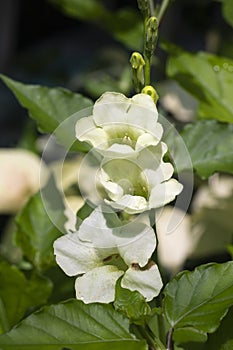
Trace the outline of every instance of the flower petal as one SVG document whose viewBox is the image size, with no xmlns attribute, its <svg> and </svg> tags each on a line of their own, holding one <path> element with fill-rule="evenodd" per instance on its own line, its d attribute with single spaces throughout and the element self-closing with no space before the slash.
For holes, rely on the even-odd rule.
<svg viewBox="0 0 233 350">
<path fill-rule="evenodd" d="M 154 251 L 156 247 L 156 237 L 154 232 L 152 228 L 142 223 L 137 222 L 133 222 L 125 225 L 119 229 L 119 234 L 116 238 L 119 253 L 127 265 L 129 266 L 132 264 L 138 264 L 141 268 L 147 264 L 149 259 Z"/>
<path fill-rule="evenodd" d="M 166 163 L 162 161 L 161 162 L 159 166 L 158 166 L 156 170 L 146 169 L 145 169 L 143 173 L 144 173 L 147 180 L 148 185 L 150 189 L 154 188 L 157 185 L 171 178 L 171 177 L 173 173 L 174 169 L 171 163 Z"/>
<path fill-rule="evenodd" d="M 85 304 L 97 302 L 104 303 L 109 303 L 114 301 L 115 297 L 115 286 L 116 282 L 125 272 L 118 270 L 118 268 L 114 266 L 106 265 L 107 266 L 98 267 L 88 272 L 81 277 L 77 277 L 75 284 L 76 294 L 76 298 L 82 300 Z"/>
<path fill-rule="evenodd" d="M 149 200 L 149 204 L 150 208 L 158 208 L 174 200 L 176 196 L 177 195 L 182 191 L 183 187 L 183 185 L 178 182 L 178 181 L 174 179 L 170 179 L 170 180 L 157 185 L 152 189 Z"/>
<path fill-rule="evenodd" d="M 135 152 L 133 148 L 131 146 L 123 144 L 114 143 L 114 144 L 110 146 L 107 150 L 106 154 L 108 157 L 123 156 L 131 155 Z M 104 154 L 104 153 L 105 152 L 101 153 Z"/>
<path fill-rule="evenodd" d="M 129 214 L 134 214 L 142 212 L 148 209 L 148 207 L 147 202 L 145 198 L 140 196 L 126 195 L 124 195 L 121 199 L 115 202 L 111 201 L 105 199 L 105 202 L 113 207 L 113 208 L 123 210 Z"/>
<path fill-rule="evenodd" d="M 154 128 L 157 122 L 158 116 L 158 112 L 155 104 L 153 100 L 149 95 L 143 94 L 136 94 L 131 100 L 131 105 L 128 111 L 127 122 L 132 125 L 136 125 L 144 130 L 151 130 L 151 128 Z"/>
<path fill-rule="evenodd" d="M 149 269 L 145 270 L 141 270 L 131 267 L 127 270 L 121 281 L 121 286 L 128 289 L 132 291 L 137 291 L 141 293 L 145 297 L 147 301 L 151 301 L 155 297 L 158 295 L 163 285 L 162 281 L 157 265 L 153 264 Z"/>
<path fill-rule="evenodd" d="M 96 250 L 104 248 L 105 250 L 105 255 L 110 255 L 118 252 L 115 243 L 115 238 L 112 233 L 114 229 L 120 227 L 121 223 L 117 216 L 114 212 L 110 212 L 110 208 L 106 208 L 103 206 L 99 206 L 83 221 L 79 228 L 78 235 L 80 240 L 84 242 L 88 242 L 92 244 L 96 249 Z M 102 252 L 98 250 L 98 255 Z M 105 212 L 106 209 L 109 212 Z"/>
<path fill-rule="evenodd" d="M 56 261 L 65 273 L 69 276 L 73 276 L 84 273 L 94 268 L 94 267 L 103 265 L 102 261 L 97 255 L 94 248 L 87 243 L 84 244 L 78 237 L 78 233 L 73 233 L 71 234 L 67 234 L 57 239 L 54 243 L 54 252 L 56 256 Z"/>
<path fill-rule="evenodd" d="M 106 133 L 102 128 L 98 128 L 95 124 L 92 116 L 88 116 L 90 117 L 85 117 L 78 120 L 75 127 L 76 131 L 76 136 L 78 140 L 83 141 L 89 142 L 93 147 L 99 147 L 102 145 L 103 148 L 106 147 L 107 141 L 107 137 Z"/>
<path fill-rule="evenodd" d="M 110 198 L 115 201 L 119 199 L 123 196 L 123 190 L 121 186 L 116 183 L 111 181 L 107 173 L 102 169 L 101 170 L 99 176 L 100 183 L 102 184 L 107 193 L 109 197 Z"/>
<path fill-rule="evenodd" d="M 93 117 L 96 125 L 101 126 L 117 123 L 126 123 L 126 112 L 130 105 L 130 101 L 127 97 L 120 93 L 110 92 L 106 92 L 98 99 L 94 105 L 93 110 Z"/>
<path fill-rule="evenodd" d="M 145 132 L 145 133 L 139 136 L 135 147 L 136 151 L 137 151 L 144 147 L 153 145 L 154 146 L 155 146 L 159 143 L 160 139 L 149 133 Z"/>
</svg>

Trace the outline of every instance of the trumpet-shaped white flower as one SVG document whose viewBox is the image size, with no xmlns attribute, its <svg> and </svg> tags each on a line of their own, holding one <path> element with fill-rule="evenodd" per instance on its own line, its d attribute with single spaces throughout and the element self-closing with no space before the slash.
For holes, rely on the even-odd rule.
<svg viewBox="0 0 233 350">
<path fill-rule="evenodd" d="M 122 223 L 114 212 L 103 213 L 104 207 L 97 207 L 88 218 L 85 219 L 76 233 L 67 234 L 57 239 L 54 243 L 54 249 L 57 263 L 64 271 L 69 276 L 78 276 L 75 283 L 76 297 L 86 303 L 98 302 L 107 303 L 114 301 L 116 282 L 122 275 L 121 286 L 132 291 L 138 291 L 149 301 L 159 294 L 162 287 L 162 282 L 157 265 L 149 260 L 156 246 L 156 238 L 152 228 L 142 223 L 136 222 L 131 222 L 121 227 Z"/>
<path fill-rule="evenodd" d="M 85 141 L 89 143 L 96 149 L 105 155 L 111 155 L 125 153 L 131 153 L 141 149 L 150 145 L 157 145 L 162 136 L 163 130 L 161 124 L 157 122 L 158 114 L 156 107 L 151 97 L 145 94 L 138 94 L 129 99 L 122 94 L 113 92 L 106 92 L 97 100 L 93 108 L 93 115 L 82 118 L 76 123 L 76 137 L 81 141 Z"/>
<path fill-rule="evenodd" d="M 135 156 L 130 158 L 110 159 L 103 164 L 100 170 L 99 179 L 107 196 L 104 201 L 116 209 L 123 210 L 130 214 L 136 214 L 154 208 L 158 208 L 172 201 L 182 190 L 183 186 L 176 180 L 171 177 L 174 171 L 172 164 L 163 162 L 163 157 L 167 150 L 167 145 L 161 142 L 155 147 L 145 148 L 139 152 L 135 152 Z"/>
</svg>

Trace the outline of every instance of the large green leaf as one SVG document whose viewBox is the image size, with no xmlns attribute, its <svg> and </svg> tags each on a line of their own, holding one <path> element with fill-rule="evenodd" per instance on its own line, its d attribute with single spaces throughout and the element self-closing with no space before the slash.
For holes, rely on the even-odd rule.
<svg viewBox="0 0 233 350">
<path fill-rule="evenodd" d="M 146 350 L 148 345 L 142 340 L 137 340 L 129 331 L 129 325 L 128 320 L 114 310 L 111 305 L 92 304 L 86 305 L 79 301 L 73 299 L 62 304 L 46 307 L 30 316 L 25 320 L 15 329 L 4 335 L 0 336 L 0 348 L 3 350 L 60 350 L 64 349 L 75 350 L 121 350 L 126 347 L 129 350 Z"/>
<path fill-rule="evenodd" d="M 62 230 L 64 223 L 66 219 L 63 213 L 64 209 L 63 201 L 52 180 L 51 179 L 41 193 L 39 192 L 32 197 L 16 218 L 17 229 L 15 238 L 17 245 L 21 248 L 24 255 L 37 269 L 42 270 L 46 269 L 51 266 L 55 265 L 55 262 L 53 248 L 53 241 L 62 234 L 59 228 Z"/>
<path fill-rule="evenodd" d="M 177 55 L 172 54 L 168 62 L 167 71 L 168 76 L 176 80 L 191 94 L 199 100 L 199 114 L 201 118 L 212 119 L 233 123 L 233 101 L 232 97 L 233 93 L 233 61 L 229 59 L 205 53 L 192 54 L 179 51 Z"/>
<path fill-rule="evenodd" d="M 218 123 L 217 121 L 199 121 L 193 124 L 187 125 L 181 133 L 183 139 L 191 158 L 193 167 L 201 177 L 206 178 L 215 172 L 219 171 L 233 173 L 233 125 L 229 124 Z M 174 160 L 177 171 L 182 171 L 190 168 L 190 163 L 185 154 L 184 146 L 180 138 L 175 135 L 172 131 L 166 134 L 166 141 L 169 146 L 169 150 Z"/>
<path fill-rule="evenodd" d="M 233 303 L 233 261 L 222 264 L 208 264 L 197 267 L 193 272 L 185 271 L 176 276 L 166 287 L 164 291 L 165 297 L 163 306 L 166 318 L 171 328 L 174 328 L 174 339 L 179 343 L 191 341 L 207 341 L 207 333 L 213 333 L 219 326 L 222 319 L 225 315 L 228 309 Z"/>
<path fill-rule="evenodd" d="M 71 146 L 76 139 L 75 136 L 75 130 L 74 125 L 79 118 L 84 116 L 89 113 L 82 114 L 82 110 L 93 105 L 93 103 L 90 99 L 86 98 L 79 94 L 75 93 L 63 88 L 53 88 L 37 85 L 27 85 L 13 80 L 3 75 L 0 75 L 1 78 L 12 91 L 18 100 L 20 104 L 28 110 L 31 117 L 36 120 L 41 131 L 52 133 L 61 125 L 65 125 L 59 128 L 56 134 L 60 142 L 66 146 Z M 84 144 L 76 142 L 79 146 L 80 150 L 85 150 Z"/>
<path fill-rule="evenodd" d="M 223 15 L 225 19 L 228 23 L 229 24 L 233 27 L 233 4 L 232 0 L 222 0 L 222 9 Z"/>
<path fill-rule="evenodd" d="M 12 326 L 19 322 L 24 315 L 28 308 L 38 306 L 44 304 L 47 300 L 51 292 L 52 285 L 46 278 L 33 274 L 31 278 L 27 279 L 21 271 L 5 262 L 1 262 L 0 265 L 0 333 L 8 331 Z"/>
</svg>

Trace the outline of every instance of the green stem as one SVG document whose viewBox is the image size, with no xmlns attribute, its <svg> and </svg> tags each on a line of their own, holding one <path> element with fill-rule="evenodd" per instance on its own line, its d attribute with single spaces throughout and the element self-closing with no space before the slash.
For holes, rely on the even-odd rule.
<svg viewBox="0 0 233 350">
<path fill-rule="evenodd" d="M 147 331 L 144 327 L 140 327 L 140 332 L 143 337 L 147 342 L 150 348 L 154 350 L 166 350 L 166 349 L 162 342 L 156 337 L 156 338 L 151 336 L 148 330 Z"/>
<path fill-rule="evenodd" d="M 150 0 L 149 2 L 150 8 L 150 16 L 154 16 L 154 0 Z"/>
<path fill-rule="evenodd" d="M 172 339 L 174 330 L 175 329 L 171 328 L 168 333 L 167 338 L 167 350 L 174 350 L 173 337 Z"/>
<path fill-rule="evenodd" d="M 10 327 L 6 312 L 6 310 L 3 302 L 1 298 L 0 299 L 0 334 L 1 332 L 1 328 L 4 333 L 8 331 L 9 331 Z"/>
<path fill-rule="evenodd" d="M 150 85 L 151 68 L 151 59 L 146 56 L 145 57 L 145 65 L 144 70 L 145 82 L 145 86 Z"/>
<path fill-rule="evenodd" d="M 159 9 L 158 15 L 157 16 L 158 24 L 159 24 L 165 12 L 171 1 L 172 0 L 163 0 L 163 1 Z"/>
</svg>

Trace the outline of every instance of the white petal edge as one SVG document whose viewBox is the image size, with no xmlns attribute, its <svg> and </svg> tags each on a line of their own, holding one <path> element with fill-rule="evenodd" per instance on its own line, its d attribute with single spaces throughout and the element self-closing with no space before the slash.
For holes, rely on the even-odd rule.
<svg viewBox="0 0 233 350">
<path fill-rule="evenodd" d="M 117 123 L 126 123 L 126 112 L 130 105 L 130 101 L 127 97 L 120 93 L 106 92 L 98 99 L 94 105 L 93 110 L 93 117 L 96 125 L 101 126 Z"/>
<path fill-rule="evenodd" d="M 152 189 L 149 200 L 149 204 L 150 208 L 158 208 L 174 200 L 177 195 L 180 194 L 183 188 L 183 185 L 178 182 L 178 181 L 174 179 L 169 180 L 157 185 Z"/>
<path fill-rule="evenodd" d="M 97 256 L 94 248 L 90 246 L 90 244 L 80 241 L 77 233 L 70 233 L 72 234 L 67 234 L 55 240 L 54 245 L 54 253 L 56 257 L 56 262 L 68 276 L 73 276 L 87 272 L 95 267 L 103 265 L 103 264 L 99 257 Z"/>
<path fill-rule="evenodd" d="M 117 209 L 123 210 L 129 214 L 136 214 L 144 211 L 148 209 L 148 204 L 145 198 L 140 196 L 124 195 L 121 199 L 115 202 L 114 201 L 110 201 L 105 199 L 105 202 L 114 208 Z"/>
<path fill-rule="evenodd" d="M 121 282 L 121 286 L 132 291 L 137 291 L 141 293 L 145 297 L 147 301 L 151 301 L 155 297 L 158 295 L 163 285 L 163 284 L 158 267 L 155 263 L 147 270 L 138 270 L 132 267 L 129 268 L 124 275 Z"/>
<path fill-rule="evenodd" d="M 75 127 L 76 133 L 76 138 L 81 141 L 85 141 L 90 143 L 93 147 L 98 147 L 103 148 L 107 147 L 107 137 L 106 133 L 102 128 L 98 128 L 95 124 L 92 116 L 88 116 L 90 117 L 85 117 L 78 120 Z"/>
<path fill-rule="evenodd" d="M 105 265 L 107 266 L 98 267 L 88 272 L 84 275 L 77 278 L 75 282 L 76 298 L 83 301 L 86 304 L 98 302 L 101 303 L 109 303 L 114 301 L 115 297 L 115 285 L 117 281 L 124 273 L 123 271 L 119 270 L 116 266 Z"/>
<path fill-rule="evenodd" d="M 110 179 L 107 173 L 102 169 L 101 170 L 99 174 L 99 178 L 100 182 L 106 191 L 109 197 L 114 201 L 116 201 L 120 199 L 123 195 L 123 190 L 121 186 L 114 182 L 110 181 Z"/>
<path fill-rule="evenodd" d="M 154 232 L 151 227 L 139 222 L 133 222 L 120 228 L 120 237 L 115 239 L 117 243 L 119 253 L 127 265 L 129 266 L 133 264 L 139 264 L 140 267 L 144 267 L 148 262 L 156 247 L 156 237 Z"/>
</svg>

